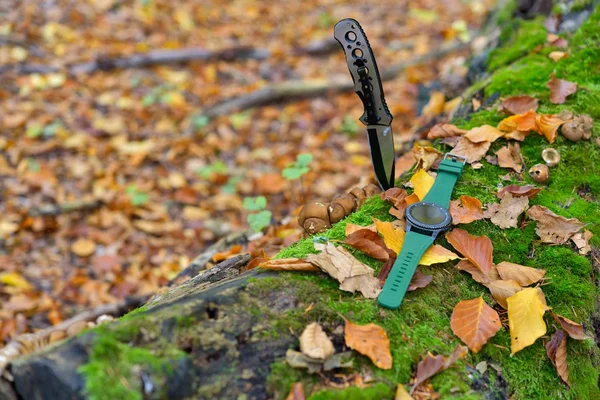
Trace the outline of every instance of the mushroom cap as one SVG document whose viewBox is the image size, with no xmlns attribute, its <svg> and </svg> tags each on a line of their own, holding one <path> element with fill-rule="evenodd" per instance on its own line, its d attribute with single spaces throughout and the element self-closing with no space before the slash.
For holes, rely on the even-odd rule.
<svg viewBox="0 0 600 400">
<path fill-rule="evenodd" d="M 339 221 L 345 217 L 346 215 L 345 213 L 345 209 L 340 204 L 336 203 L 331 203 L 328 205 L 329 219 L 330 223 L 335 223 Z"/>
<path fill-rule="evenodd" d="M 593 126 L 593 121 L 592 117 L 586 114 L 581 114 L 580 117 L 581 124 L 583 128 L 583 139 L 588 139 L 592 136 Z"/>
<path fill-rule="evenodd" d="M 344 208 L 345 214 L 346 217 L 356 209 L 357 205 L 355 197 L 350 194 L 346 193 L 348 194 L 344 194 L 337 196 L 335 196 L 332 201 L 332 203 L 336 203 L 340 205 Z"/>
<path fill-rule="evenodd" d="M 307 218 L 304 222 L 303 227 L 305 231 L 309 234 L 313 234 L 325 231 L 326 230 L 330 227 L 330 224 L 323 220 L 318 218 Z"/>
<path fill-rule="evenodd" d="M 544 183 L 548 181 L 549 177 L 549 169 L 547 165 L 543 164 L 537 164 L 530 168 L 529 173 L 533 180 L 539 183 Z"/>
<path fill-rule="evenodd" d="M 556 165 L 560 162 L 561 156 L 560 158 L 560 153 L 555 149 L 551 148 L 547 148 L 542 151 L 542 159 L 545 161 L 546 165 L 547 165 L 551 167 Z"/>
<path fill-rule="evenodd" d="M 327 209 L 327 205 L 319 202 L 310 202 L 305 204 L 298 217 L 298 221 L 301 226 L 304 226 L 306 220 L 310 218 L 317 218 L 323 220 L 329 226 L 329 214 Z"/>
<path fill-rule="evenodd" d="M 580 121 L 579 117 L 574 119 L 566 122 L 562 125 L 561 130 L 562 135 L 569 140 L 574 142 L 578 141 L 582 139 L 584 135 L 584 131 L 583 126 L 579 121 Z"/>
<path fill-rule="evenodd" d="M 372 184 L 367 184 L 363 189 L 367 197 L 370 197 L 375 195 L 381 193 L 381 192 L 380 188 L 376 185 Z"/>
<path fill-rule="evenodd" d="M 574 118 L 575 116 L 575 115 L 572 111 L 564 109 L 558 114 L 558 118 L 559 118 L 564 121 L 568 121 Z"/>
<path fill-rule="evenodd" d="M 367 196 L 363 188 L 354 187 L 349 193 L 355 197 L 357 205 L 357 207 L 361 206 L 364 202 L 366 200 Z"/>
</svg>

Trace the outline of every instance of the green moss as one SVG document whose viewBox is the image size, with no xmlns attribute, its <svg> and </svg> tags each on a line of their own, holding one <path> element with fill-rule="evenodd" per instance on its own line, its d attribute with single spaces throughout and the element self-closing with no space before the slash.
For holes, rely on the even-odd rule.
<svg viewBox="0 0 600 400">
<path fill-rule="evenodd" d="M 386 385 L 380 383 L 373 386 L 362 389 L 357 387 L 351 387 L 341 390 L 323 390 L 309 397 L 309 400 L 376 400 L 393 399 L 394 396 L 392 390 Z"/>
<path fill-rule="evenodd" d="M 492 71 L 502 66 L 507 65 L 521 57 L 525 56 L 539 45 L 543 44 L 546 40 L 547 32 L 543 25 L 544 18 L 540 17 L 534 20 L 528 21 L 516 19 L 503 28 L 500 38 L 502 43 L 501 47 L 492 51 L 488 63 L 488 70 Z"/>
</svg>

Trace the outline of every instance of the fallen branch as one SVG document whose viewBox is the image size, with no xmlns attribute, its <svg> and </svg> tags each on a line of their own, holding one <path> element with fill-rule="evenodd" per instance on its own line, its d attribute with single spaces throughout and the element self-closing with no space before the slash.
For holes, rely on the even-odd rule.
<svg viewBox="0 0 600 400">
<path fill-rule="evenodd" d="M 88 62 L 72 64 L 64 68 L 41 64 L 13 64 L 0 68 L 0 74 L 11 70 L 20 74 L 44 74 L 63 71 L 64 70 L 71 75 L 88 74 L 98 71 L 108 71 L 116 69 L 135 68 L 140 68 L 158 65 L 168 65 L 185 63 L 193 61 L 212 61 L 223 60 L 228 61 L 244 59 L 265 59 L 271 54 L 268 50 L 245 47 L 236 47 L 229 49 L 212 51 L 201 48 L 167 49 L 162 49 L 120 57 L 99 57 L 95 60 Z"/>
<path fill-rule="evenodd" d="M 354 90 L 354 83 L 346 79 L 342 82 L 334 81 L 302 81 L 298 80 L 269 85 L 245 95 L 228 99 L 204 111 L 201 115 L 211 118 L 251 108 L 294 99 L 316 97 L 331 93 L 336 93 Z M 468 48 L 471 44 L 455 41 L 425 54 L 406 61 L 400 62 L 382 70 L 380 75 L 383 80 L 391 80 L 407 68 L 413 66 L 425 63 L 447 54 Z"/>
<path fill-rule="evenodd" d="M 91 201 L 77 201 L 60 204 L 50 204 L 42 205 L 37 207 L 33 207 L 29 210 L 28 214 L 31 216 L 54 216 L 80 211 L 89 211 L 94 210 L 100 207 L 103 203 L 99 200 L 93 200 Z"/>
</svg>

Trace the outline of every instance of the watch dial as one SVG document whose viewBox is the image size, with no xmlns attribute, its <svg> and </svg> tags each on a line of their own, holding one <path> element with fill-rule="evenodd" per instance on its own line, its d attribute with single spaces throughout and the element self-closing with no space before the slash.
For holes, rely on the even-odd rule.
<svg viewBox="0 0 600 400">
<path fill-rule="evenodd" d="M 439 208 L 432 205 L 426 204 L 419 204 L 411 208 L 410 215 L 417 221 L 422 224 L 429 225 L 436 225 L 440 224 L 444 222 L 446 218 L 446 214 Z"/>
</svg>

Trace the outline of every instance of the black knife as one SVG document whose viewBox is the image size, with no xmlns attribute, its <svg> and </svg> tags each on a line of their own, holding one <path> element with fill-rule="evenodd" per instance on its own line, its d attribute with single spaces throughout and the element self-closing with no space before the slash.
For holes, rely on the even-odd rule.
<svg viewBox="0 0 600 400">
<path fill-rule="evenodd" d="M 347 65 L 354 82 L 355 90 L 363 103 L 365 112 L 359 119 L 366 126 L 370 146 L 372 162 L 376 177 L 382 189 L 386 190 L 394 186 L 395 160 L 394 145 L 391 124 L 393 118 L 387 106 L 379 73 L 373 53 L 363 29 L 357 21 L 349 17 L 338 22 L 334 28 L 334 38 L 339 42 L 343 49 L 346 57 Z"/>
</svg>

